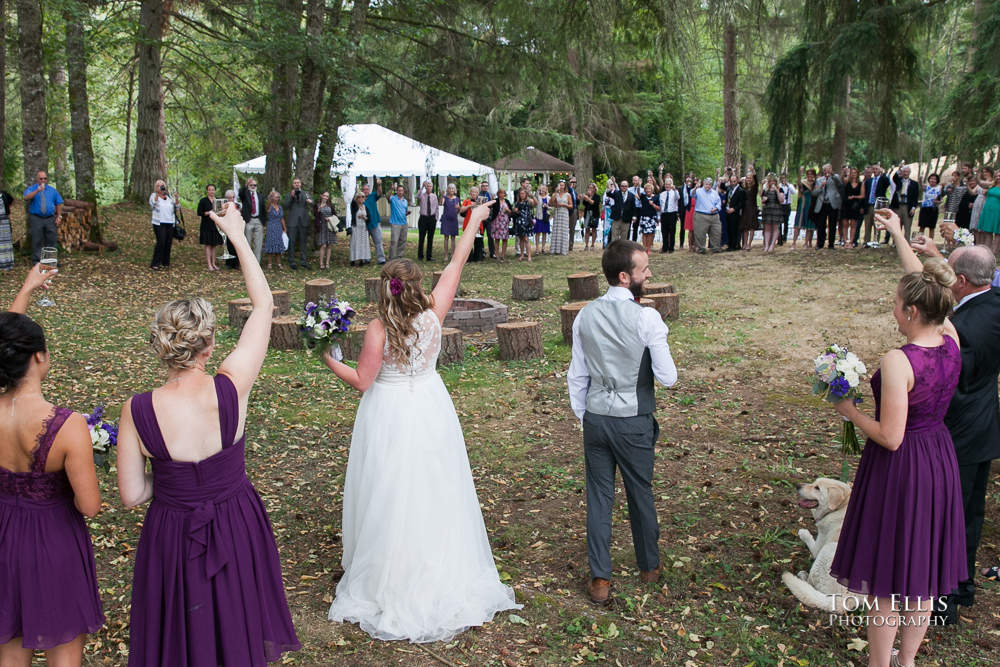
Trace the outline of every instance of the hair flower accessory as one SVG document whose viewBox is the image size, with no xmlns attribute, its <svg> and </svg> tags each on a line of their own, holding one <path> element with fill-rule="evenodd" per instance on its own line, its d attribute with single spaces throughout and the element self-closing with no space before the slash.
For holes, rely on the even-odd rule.
<svg viewBox="0 0 1000 667">
<path fill-rule="evenodd" d="M 403 289 L 403 285 L 401 279 L 397 277 L 393 277 L 390 281 L 390 290 L 393 295 L 397 296 L 402 293 Z"/>
</svg>

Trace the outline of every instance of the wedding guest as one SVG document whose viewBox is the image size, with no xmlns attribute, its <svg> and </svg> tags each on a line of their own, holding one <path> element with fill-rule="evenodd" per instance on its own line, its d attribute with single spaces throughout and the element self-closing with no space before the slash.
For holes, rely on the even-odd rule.
<svg viewBox="0 0 1000 667">
<path fill-rule="evenodd" d="M 764 252 L 773 252 L 777 243 L 783 217 L 782 206 L 784 202 L 784 196 L 779 187 L 777 178 L 772 174 L 767 177 L 765 187 L 761 193 L 762 218 L 764 230 Z"/>
<path fill-rule="evenodd" d="M 10 214 L 13 197 L 6 191 L 0 190 L 0 271 L 7 271 L 13 268 L 14 262 L 12 231 L 10 220 Z"/>
<path fill-rule="evenodd" d="M 628 229 L 623 219 L 624 207 L 624 196 L 627 189 L 620 189 L 613 178 L 609 178 L 606 187 L 607 188 L 604 197 L 604 204 L 606 211 L 606 225 L 610 225 L 610 241 L 618 240 L 626 237 Z"/>
<path fill-rule="evenodd" d="M 209 302 L 201 298 L 175 300 L 158 309 L 150 329 L 150 347 L 168 372 L 163 386 L 128 399 L 122 408 L 117 457 L 119 494 L 127 509 L 149 502 L 135 557 L 131 604 L 129 664 L 135 667 L 165 667 L 177 665 L 239 667 L 280 660 L 283 652 L 300 649 L 285 596 L 278 551 L 264 504 L 246 475 L 244 463 L 248 399 L 267 353 L 273 303 L 267 281 L 246 240 L 240 211 L 230 206 L 223 217 L 209 214 L 235 246 L 253 309 L 234 350 L 222 361 L 215 377 L 205 371 L 215 345 L 215 315 Z"/>
<path fill-rule="evenodd" d="M 885 198 L 890 184 L 890 179 L 885 175 L 881 165 L 873 165 L 871 177 L 865 181 L 864 188 L 865 200 L 865 209 L 864 226 L 865 230 L 864 243 L 866 247 L 871 242 L 878 248 L 878 235 L 876 232 L 873 243 L 872 230 L 874 226 L 874 215 L 877 198 Z"/>
<path fill-rule="evenodd" d="M 784 198 L 782 205 L 783 219 L 778 240 L 778 245 L 783 245 L 787 239 L 789 230 L 789 225 L 792 209 L 791 204 L 793 195 L 796 191 L 796 187 L 789 183 L 787 179 L 787 173 L 783 172 L 780 177 L 779 185 L 778 186 L 782 193 Z"/>
<path fill-rule="evenodd" d="M 683 250 L 684 244 L 685 232 L 688 232 L 688 249 L 693 252 L 695 249 L 693 230 L 694 232 L 694 192 L 700 187 L 700 183 L 694 178 L 693 174 L 689 174 L 685 181 L 685 184 L 683 192 L 685 208 L 684 222 L 680 231 L 679 244 Z"/>
<path fill-rule="evenodd" d="M 834 404 L 836 410 L 868 435 L 857 471 L 838 546 L 829 571 L 852 592 L 866 595 L 875 603 L 868 615 L 869 664 L 912 666 L 931 619 L 933 601 L 953 590 L 966 576 L 963 543 L 962 494 L 953 441 L 944 420 L 963 367 L 958 335 L 948 318 L 954 304 L 951 290 L 957 279 L 949 264 L 935 258 L 922 265 L 913 253 L 894 212 L 887 219 L 880 210 L 876 215 L 892 236 L 907 272 L 897 285 L 893 312 L 899 332 L 907 339 L 903 347 L 887 352 L 871 381 L 876 404 L 875 420 L 862 413 L 850 399 Z M 900 625 L 900 649 L 893 652 L 895 636 Z"/>
<path fill-rule="evenodd" d="M 478 195 L 476 203 L 482 204 L 484 203 L 489 204 L 495 200 L 489 189 L 489 185 L 487 181 L 481 181 L 478 190 Z M 489 223 L 485 223 L 482 232 L 486 240 L 488 246 L 489 256 L 492 259 L 496 259 L 495 243 L 491 233 L 491 228 Z"/>
<path fill-rule="evenodd" d="M 720 198 L 720 209 L 718 215 L 720 222 L 721 235 L 720 248 L 724 246 L 728 247 L 729 242 L 728 233 L 728 202 L 730 194 L 729 191 L 729 178 L 731 174 L 731 168 L 727 167 L 724 175 L 719 168 L 717 168 L 716 183 L 716 188 Z"/>
<path fill-rule="evenodd" d="M 517 199 L 514 204 L 513 233 L 517 240 L 517 247 L 519 251 L 520 261 L 532 261 L 530 243 L 530 237 L 533 231 L 533 218 L 532 213 L 534 209 L 530 201 L 529 190 L 522 188 L 517 191 Z"/>
<path fill-rule="evenodd" d="M 239 259 L 235 252 L 235 247 L 231 239 L 226 238 L 224 244 L 230 257 L 225 260 L 225 266 L 229 269 L 237 270 L 240 268 Z M 242 214 L 241 205 L 236 199 L 236 195 L 235 191 L 230 189 L 225 192 L 225 201 L 223 204 L 223 211 L 229 206 L 235 206 Z"/>
<path fill-rule="evenodd" d="M 356 623 L 375 639 L 419 642 L 446 641 L 468 628 L 490 622 L 497 612 L 520 608 L 511 589 L 500 581 L 476 492 L 461 426 L 449 393 L 435 367 L 441 344 L 441 328 L 451 307 L 473 240 L 489 213 L 488 206 L 477 205 L 450 261 L 432 294 L 423 292 L 421 271 L 416 263 L 403 258 L 389 262 L 382 270 L 376 318 L 369 324 L 356 369 L 340 362 L 339 348 L 331 350 L 324 362 L 339 378 L 362 394 L 356 415 L 344 485 L 342 530 L 344 571 L 328 614 L 330 621 Z M 385 420 L 385 406 L 393 406 L 394 419 Z"/>
<path fill-rule="evenodd" d="M 440 232 L 444 239 L 444 262 L 449 263 L 453 255 L 458 234 L 458 210 L 461 204 L 454 184 L 449 184 L 446 191 L 446 195 L 441 204 Z"/>
<path fill-rule="evenodd" d="M 536 201 L 534 231 L 535 254 L 546 254 L 546 241 L 550 231 L 550 222 L 548 188 L 546 184 L 539 185 Z"/>
<path fill-rule="evenodd" d="M 241 212 L 246 224 L 245 233 L 250 244 L 254 251 L 254 255 L 258 263 L 260 263 L 266 220 L 266 205 L 263 197 L 258 193 L 256 180 L 251 176 L 246 180 L 246 185 L 240 188 L 238 195 L 241 206 Z"/>
<path fill-rule="evenodd" d="M 804 248 L 808 249 L 812 248 L 812 238 L 815 227 L 812 216 L 812 193 L 816 177 L 816 170 L 812 168 L 805 170 L 801 166 L 799 170 L 798 199 L 796 211 L 795 227 L 791 250 L 795 250 L 800 230 L 804 230 Z M 803 170 L 806 175 L 803 179 Z"/>
<path fill-rule="evenodd" d="M 864 194 L 864 184 L 861 179 L 857 168 L 850 168 L 848 177 L 844 183 L 844 191 L 841 209 L 841 217 L 844 222 L 842 234 L 846 246 L 858 247 L 857 231 L 860 227 L 864 216 L 863 210 Z"/>
<path fill-rule="evenodd" d="M 336 214 L 329 192 L 325 191 L 320 195 L 320 199 L 316 206 L 315 215 L 317 226 L 317 243 L 320 247 L 319 261 L 320 269 L 328 269 L 333 244 L 338 244 L 335 224 L 331 227 L 331 220 Z"/>
<path fill-rule="evenodd" d="M 45 399 L 42 385 L 50 370 L 51 359 L 42 327 L 24 314 L 34 290 L 46 287 L 57 271 L 42 273 L 39 265 L 32 266 L 10 310 L 0 314 L 0 467 L 0 590 L 3 608 L 0 617 L 0 664 L 13 667 L 31 664 L 34 651 L 44 651 L 46 665 L 81 665 L 88 634 L 99 631 L 104 623 L 92 542 L 84 517 L 93 518 L 100 512 L 101 502 L 90 435 L 85 417 L 64 407 L 57 407 Z"/>
<path fill-rule="evenodd" d="M 984 167 L 980 172 L 980 184 L 975 190 L 976 198 L 973 204 L 970 220 L 970 231 L 973 231 L 975 243 L 979 245 L 988 244 L 985 234 L 979 231 L 978 224 L 983 208 L 985 205 L 989 185 L 993 180 L 993 170 L 988 167 Z"/>
<path fill-rule="evenodd" d="M 663 188 L 659 197 L 662 244 L 661 253 L 673 253 L 675 249 L 676 231 L 678 218 L 683 206 L 680 193 L 674 186 L 674 180 L 668 176 L 663 182 Z"/>
<path fill-rule="evenodd" d="M 658 199 L 654 193 L 654 186 L 650 183 L 646 183 L 643 191 L 640 196 L 640 212 L 639 227 L 642 237 L 642 244 L 647 253 L 652 253 L 652 246 L 659 220 L 659 215 L 660 207 L 658 203 Z"/>
<path fill-rule="evenodd" d="M 426 261 L 433 261 L 433 239 L 437 224 L 439 206 L 438 197 L 433 191 L 433 184 L 429 181 L 424 181 L 420 192 L 417 198 L 417 204 L 419 209 L 418 228 L 418 260 L 422 261 L 424 257 L 424 244 L 426 236 L 427 246 Z"/>
<path fill-rule="evenodd" d="M 365 203 L 366 196 L 363 191 L 357 191 L 351 204 L 351 227 L 347 230 L 350 237 L 350 266 L 365 266 L 371 263 L 371 251 L 367 229 L 368 213 Z"/>
<path fill-rule="evenodd" d="M 36 175 L 36 183 L 27 187 L 23 194 L 24 201 L 28 204 L 27 214 L 32 238 L 32 263 L 38 263 L 41 258 L 42 247 L 56 247 L 58 242 L 58 226 L 62 219 L 61 215 L 63 200 L 56 188 L 48 184 L 48 177 L 46 171 L 38 171 Z"/>
<path fill-rule="evenodd" d="M 746 201 L 746 193 L 737 174 L 731 173 L 726 206 L 727 235 L 729 241 L 727 251 L 741 250 L 741 237 L 740 226 L 742 218 L 742 214 Z"/>
<path fill-rule="evenodd" d="M 199 241 L 204 248 L 207 270 L 211 272 L 219 270 L 216 264 L 217 252 L 217 247 L 222 244 L 222 237 L 208 213 L 215 209 L 216 189 L 215 184 L 207 184 L 206 189 L 206 196 L 199 201 L 196 213 L 200 216 Z"/>
<path fill-rule="evenodd" d="M 622 203 L 621 240 L 627 240 L 634 220 L 638 216 L 641 209 L 641 202 L 638 194 L 633 192 L 626 181 L 623 180 L 620 185 L 623 204 Z"/>
<path fill-rule="evenodd" d="M 277 261 L 277 269 L 281 268 L 280 260 L 285 250 L 283 234 L 288 234 L 283 210 L 279 202 L 280 194 L 272 189 L 268 197 L 268 203 L 266 211 L 266 237 L 263 251 L 267 254 L 268 260 L 267 268 L 271 271 L 273 261 Z M 216 224 L 209 217 L 209 221 L 214 229 Z"/>
<path fill-rule="evenodd" d="M 580 217 L 580 197 L 577 191 L 577 178 L 571 177 L 568 184 L 567 191 L 570 195 L 571 199 L 571 208 L 567 210 L 569 218 L 568 223 L 569 232 L 568 239 L 568 252 L 572 252 L 574 247 L 574 243 Z"/>
<path fill-rule="evenodd" d="M 654 309 L 638 306 L 645 282 L 651 277 L 648 255 L 638 243 L 621 240 L 610 243 L 602 255 L 602 268 L 609 285 L 607 293 L 582 309 L 573 324 L 572 358 L 567 374 L 571 408 L 582 424 L 586 475 L 587 549 L 590 573 L 589 594 L 593 603 L 608 604 L 612 569 L 611 544 L 616 468 L 620 471 L 628 503 L 632 537 L 642 582 L 655 583 L 661 574 L 658 519 L 651 487 L 659 427 L 654 415 L 656 408 L 654 378 L 668 388 L 677 382 L 677 371 L 668 347 L 668 327 Z"/>
<path fill-rule="evenodd" d="M 983 236 L 984 244 L 988 245 L 995 253 L 1000 252 L 1000 177 L 996 177 L 992 183 L 984 183 L 982 187 L 987 188 L 986 201 L 982 209 L 979 220 L 979 231 Z"/>
<path fill-rule="evenodd" d="M 552 232 L 550 248 L 552 254 L 561 255 L 567 255 L 569 251 L 570 223 L 570 212 L 573 207 L 572 197 L 567 190 L 565 181 L 559 181 L 550 204 L 554 211 L 552 215 Z"/>
<path fill-rule="evenodd" d="M 817 231 L 817 249 L 822 249 L 829 235 L 828 248 L 834 249 L 837 222 L 842 201 L 840 191 L 842 181 L 839 175 L 833 173 L 832 167 L 829 163 L 822 166 L 823 175 L 816 180 L 813 191 L 813 213 L 815 214 L 814 221 Z"/>
<path fill-rule="evenodd" d="M 286 195 L 283 206 L 289 238 L 288 251 L 288 262 L 290 270 L 297 270 L 301 264 L 302 269 L 308 270 L 308 245 L 309 209 L 314 204 L 310 194 L 302 190 L 301 180 L 297 177 L 292 180 L 292 190 Z M 297 264 L 295 257 L 296 245 L 299 250 L 299 260 Z M 228 239 L 231 244 L 232 239 Z"/>
<path fill-rule="evenodd" d="M 589 183 L 585 192 L 579 196 L 583 206 L 584 251 L 588 249 L 587 241 L 590 241 L 589 249 L 593 251 L 597 239 L 600 223 L 601 213 L 600 209 L 601 201 L 597 193 L 597 185 L 592 182 Z"/>
<path fill-rule="evenodd" d="M 972 212 L 977 196 L 979 184 L 977 176 L 973 174 L 965 178 L 964 187 L 960 190 L 956 188 L 956 193 L 961 191 L 961 197 L 955 219 L 955 222 L 958 227 L 964 229 L 969 229 L 971 225 L 971 218 Z"/>
<path fill-rule="evenodd" d="M 165 182 L 157 179 L 154 186 L 154 191 L 149 198 L 149 205 L 152 213 L 151 218 L 155 236 L 155 244 L 150 266 L 151 270 L 169 269 L 170 265 L 174 227 L 176 223 L 175 210 L 175 200 L 168 194 Z"/>
<path fill-rule="evenodd" d="M 463 201 L 458 213 L 464 216 L 462 228 L 463 232 L 469 224 L 472 216 L 473 210 L 482 203 L 482 205 L 489 205 L 484 201 L 480 201 L 480 192 L 478 187 L 474 186 L 470 189 L 469 198 Z M 480 227 L 475 233 L 475 238 L 472 249 L 468 262 L 481 262 L 485 257 L 483 237 L 484 224 L 480 223 Z"/>
<path fill-rule="evenodd" d="M 388 256 L 389 260 L 403 257 L 405 250 L 408 233 L 408 225 L 407 216 L 410 204 L 405 195 L 405 188 L 401 185 L 397 185 L 394 189 L 394 195 L 389 199 L 390 207 L 390 242 Z"/>
<path fill-rule="evenodd" d="M 960 171 L 956 169 L 951 176 L 951 183 L 945 187 L 943 193 L 946 198 L 945 205 L 945 221 L 952 217 L 952 223 L 957 227 L 961 207 L 961 203 L 968 189 Z M 950 250 L 955 246 L 955 242 L 950 233 L 944 236 L 946 250 Z"/>
<path fill-rule="evenodd" d="M 931 173 L 927 178 L 927 184 L 924 189 L 924 193 L 921 202 L 918 223 L 918 231 L 920 235 L 924 235 L 925 230 L 928 230 L 929 237 L 933 238 L 934 230 L 937 224 L 938 212 L 938 208 L 941 203 L 941 188 L 939 184 L 939 176 L 935 173 Z"/>
<path fill-rule="evenodd" d="M 752 167 L 745 177 L 743 188 L 746 194 L 745 203 L 740 224 L 740 230 L 742 234 L 742 249 L 745 253 L 750 251 L 755 234 L 759 226 L 758 192 L 759 188 L 755 172 Z"/>
<path fill-rule="evenodd" d="M 381 224 L 381 218 L 378 209 L 378 201 L 382 196 L 383 192 L 382 187 L 382 179 L 375 179 L 376 187 L 376 192 L 372 192 L 371 188 L 367 183 L 362 186 L 362 192 L 365 196 L 365 205 L 367 213 L 367 231 L 375 247 L 377 264 L 382 266 L 386 262 L 383 245 L 383 234 Z"/>
<path fill-rule="evenodd" d="M 910 177 L 911 170 L 909 166 L 902 165 L 892 178 L 896 188 L 889 207 L 900 217 L 905 239 L 909 240 L 911 236 L 911 230 L 913 215 L 919 201 L 919 183 Z"/>
<path fill-rule="evenodd" d="M 513 209 L 511 202 L 507 199 L 505 189 L 499 188 L 495 198 L 492 203 L 490 217 L 491 237 L 496 244 L 497 261 L 505 261 L 512 213 Z"/>
</svg>

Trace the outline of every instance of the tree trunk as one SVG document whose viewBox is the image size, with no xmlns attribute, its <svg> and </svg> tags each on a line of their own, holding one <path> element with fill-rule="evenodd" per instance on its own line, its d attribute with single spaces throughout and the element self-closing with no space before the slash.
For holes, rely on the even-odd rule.
<svg viewBox="0 0 1000 667">
<path fill-rule="evenodd" d="M 723 95 L 724 129 L 724 157 L 725 165 L 738 169 L 740 162 L 740 134 L 738 100 L 738 69 L 736 31 L 735 26 L 732 22 L 726 22 L 723 33 Z"/>
<path fill-rule="evenodd" d="M 834 174 L 840 174 L 846 159 L 848 128 L 848 118 L 851 82 L 848 76 L 843 83 L 840 109 L 835 120 L 832 150 L 832 158 L 831 162 Z"/>
<path fill-rule="evenodd" d="M 89 111 L 89 101 L 87 85 L 87 66 L 83 20 L 84 7 L 78 5 L 64 12 L 66 27 L 66 41 L 65 45 L 68 77 L 68 91 L 71 121 L 71 132 L 74 168 L 76 199 L 97 203 L 94 168 L 94 156 Z M 98 238 L 90 240 L 100 241 L 99 231 Z"/>
<path fill-rule="evenodd" d="M 128 198 L 138 203 L 145 203 L 152 192 L 156 179 L 166 180 L 167 170 L 163 124 L 163 96 L 161 46 L 166 21 L 163 0 L 141 0 L 138 54 L 138 82 L 136 144 L 131 173 Z"/>
<path fill-rule="evenodd" d="M 129 161 L 131 153 L 131 139 L 132 117 L 134 97 L 134 89 L 137 57 L 137 53 L 129 64 L 129 76 L 127 93 L 126 116 L 125 148 L 123 159 L 123 199 L 127 199 L 129 190 Z"/>
<path fill-rule="evenodd" d="M 52 171 L 49 175 L 49 182 L 59 189 L 65 197 L 70 191 L 69 162 L 67 139 L 65 129 L 70 126 L 65 105 L 67 77 L 64 64 L 58 60 L 51 64 L 48 96 L 50 113 L 49 117 L 50 131 L 50 158 Z"/>
<path fill-rule="evenodd" d="M 6 109 L 6 98 L 5 93 L 6 89 L 5 80 L 0 87 L 0 190 L 5 189 L 3 164 L 5 164 L 5 141 L 6 119 L 5 115 Z M 5 0 L 0 0 L 0 72 L 6 73 L 6 7 Z"/>
<path fill-rule="evenodd" d="M 37 172 L 41 170 L 47 171 L 49 166 L 46 101 L 42 59 L 42 15 L 39 0 L 17 0 L 18 34 L 18 55 L 20 82 L 24 182 L 27 186 L 35 182 Z"/>
<path fill-rule="evenodd" d="M 314 158 L 317 138 L 323 107 L 323 96 L 326 85 L 324 68 L 318 60 L 323 48 L 321 41 L 325 6 L 325 0 L 307 0 L 306 9 L 306 25 L 305 56 L 302 61 L 302 67 L 299 101 L 298 128 L 296 146 L 296 174 L 302 181 L 303 187 L 307 192 L 314 193 Z M 324 184 L 319 186 L 326 190 L 328 186 Z"/>
</svg>

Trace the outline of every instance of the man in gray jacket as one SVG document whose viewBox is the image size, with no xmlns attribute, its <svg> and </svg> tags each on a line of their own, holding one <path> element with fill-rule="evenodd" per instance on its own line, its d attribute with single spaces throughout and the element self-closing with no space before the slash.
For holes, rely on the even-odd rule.
<svg viewBox="0 0 1000 667">
<path fill-rule="evenodd" d="M 295 248 L 298 242 L 300 250 L 300 259 L 302 268 L 308 270 L 307 255 L 307 240 L 310 221 L 309 211 L 313 203 L 310 195 L 301 189 L 301 180 L 297 177 L 292 180 L 292 191 L 285 197 L 284 212 L 289 239 L 288 254 L 288 261 L 290 268 L 295 271 L 298 267 L 295 258 Z"/>
<path fill-rule="evenodd" d="M 656 582 L 660 576 L 659 530 L 652 488 L 652 480 L 659 427 L 653 415 L 655 408 L 654 377 L 666 386 L 672 386 L 678 378 L 667 341 L 668 329 L 657 311 L 638 304 L 645 281 L 651 277 L 648 256 L 642 245 L 625 239 L 611 242 L 602 255 L 602 267 L 610 287 L 605 295 L 583 308 L 574 322 L 572 359 L 567 376 L 571 406 L 583 425 L 587 499 L 587 547 L 590 570 L 589 596 L 596 604 L 608 603 L 612 565 L 610 549 L 616 468 L 620 470 L 625 489 L 636 558 L 644 583 Z"/>
<path fill-rule="evenodd" d="M 818 216 L 816 221 L 817 235 L 817 249 L 821 249 L 829 235 L 828 249 L 834 249 L 837 226 L 840 217 L 842 180 L 839 176 L 833 173 L 832 165 L 828 163 L 822 166 L 823 176 L 817 179 L 813 189 L 814 211 Z"/>
</svg>

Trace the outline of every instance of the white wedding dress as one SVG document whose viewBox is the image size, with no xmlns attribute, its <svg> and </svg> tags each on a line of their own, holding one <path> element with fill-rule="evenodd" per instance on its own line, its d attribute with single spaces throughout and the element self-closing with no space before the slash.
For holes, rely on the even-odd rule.
<svg viewBox="0 0 1000 667">
<path fill-rule="evenodd" d="M 511 588 L 501 583 L 492 555 L 469 464 L 462 430 L 450 396 L 435 368 L 441 342 L 441 325 L 433 311 L 427 309 L 415 318 L 416 339 L 409 341 L 411 364 L 395 362 L 385 347 L 381 369 L 373 385 L 364 393 L 357 412 L 347 468 L 343 508 L 343 574 L 329 612 L 329 620 L 355 622 L 375 639 L 418 642 L 445 641 L 467 628 L 490 622 L 497 611 L 520 608 Z"/>
</svg>

